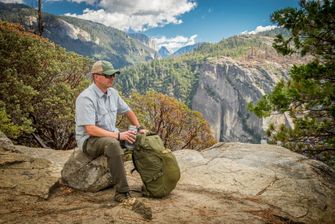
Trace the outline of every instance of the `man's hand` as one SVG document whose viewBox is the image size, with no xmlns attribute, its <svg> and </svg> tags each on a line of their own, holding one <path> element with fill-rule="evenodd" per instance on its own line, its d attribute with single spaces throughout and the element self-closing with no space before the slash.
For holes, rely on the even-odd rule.
<svg viewBox="0 0 335 224">
<path fill-rule="evenodd" d="M 139 132 L 141 134 L 145 134 L 149 132 L 149 130 L 144 129 L 140 129 Z"/>
<path fill-rule="evenodd" d="M 124 131 L 126 132 L 121 132 L 120 135 L 120 140 L 124 140 L 132 144 L 133 143 L 136 141 L 136 132 L 134 131 Z"/>
</svg>

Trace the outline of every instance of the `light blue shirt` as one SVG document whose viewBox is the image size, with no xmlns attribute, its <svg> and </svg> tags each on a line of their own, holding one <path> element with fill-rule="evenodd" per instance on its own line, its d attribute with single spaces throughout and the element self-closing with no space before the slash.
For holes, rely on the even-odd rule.
<svg viewBox="0 0 335 224">
<path fill-rule="evenodd" d="M 116 122 L 116 118 L 117 114 L 125 113 L 131 109 L 129 107 L 119 95 L 117 91 L 113 88 L 108 88 L 107 93 L 104 93 L 93 83 L 79 95 L 76 101 L 76 112 L 75 116 L 76 126 L 76 139 L 79 149 L 82 150 L 83 144 L 85 140 L 89 138 L 89 136 L 84 127 L 86 125 L 95 125 L 106 130 L 114 132 L 119 130 L 115 126 Z"/>
</svg>

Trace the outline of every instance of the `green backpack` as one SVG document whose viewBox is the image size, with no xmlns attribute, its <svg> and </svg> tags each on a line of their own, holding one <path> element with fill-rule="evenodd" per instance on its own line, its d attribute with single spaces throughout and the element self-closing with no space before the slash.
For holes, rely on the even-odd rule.
<svg viewBox="0 0 335 224">
<path fill-rule="evenodd" d="M 137 135 L 137 139 L 135 144 L 135 148 L 133 152 L 132 157 L 135 169 L 139 172 L 141 178 L 144 185 L 142 189 L 143 196 L 159 198 L 169 195 L 171 191 L 175 188 L 177 183 L 180 178 L 180 170 L 177 161 L 175 157 L 170 150 L 165 148 L 163 143 L 161 139 L 158 135 L 154 134 L 143 134 Z"/>
</svg>

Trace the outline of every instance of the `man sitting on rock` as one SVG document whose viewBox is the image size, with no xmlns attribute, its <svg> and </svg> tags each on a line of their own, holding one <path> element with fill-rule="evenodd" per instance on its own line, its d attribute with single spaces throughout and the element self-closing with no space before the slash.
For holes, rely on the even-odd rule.
<svg viewBox="0 0 335 224">
<path fill-rule="evenodd" d="M 125 141 L 131 143 L 135 142 L 136 136 L 134 131 L 128 131 L 120 132 L 116 127 L 116 118 L 117 114 L 125 114 L 131 123 L 137 127 L 141 134 L 146 130 L 141 130 L 139 122 L 135 114 L 119 95 L 117 91 L 112 86 L 116 75 L 120 74 L 120 71 L 114 69 L 112 64 L 106 61 L 98 61 L 93 64 L 91 72 L 93 83 L 79 95 L 76 101 L 76 140 L 78 145 L 81 150 L 92 158 L 96 158 L 102 155 L 107 156 L 108 166 L 112 177 L 112 181 L 115 185 L 116 191 L 114 198 L 117 202 L 123 202 L 127 199 L 131 199 L 130 191 L 123 162 L 123 151 L 120 142 Z"/>
</svg>

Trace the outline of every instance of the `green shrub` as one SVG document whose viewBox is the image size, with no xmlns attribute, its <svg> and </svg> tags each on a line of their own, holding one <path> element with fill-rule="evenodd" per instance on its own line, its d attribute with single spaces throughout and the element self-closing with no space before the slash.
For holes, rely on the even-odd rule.
<svg viewBox="0 0 335 224">
<path fill-rule="evenodd" d="M 0 75 L 0 128 L 5 134 L 17 143 L 33 146 L 37 146 L 36 139 L 40 139 L 49 147 L 57 149 L 68 149 L 75 146 L 74 129 L 74 105 L 76 97 L 82 89 L 89 85 L 85 75 L 88 71 L 91 62 L 86 58 L 68 52 L 64 49 L 50 42 L 46 39 L 25 31 L 18 25 L 8 23 L 0 21 L 0 62 L 1 66 Z"/>
</svg>

